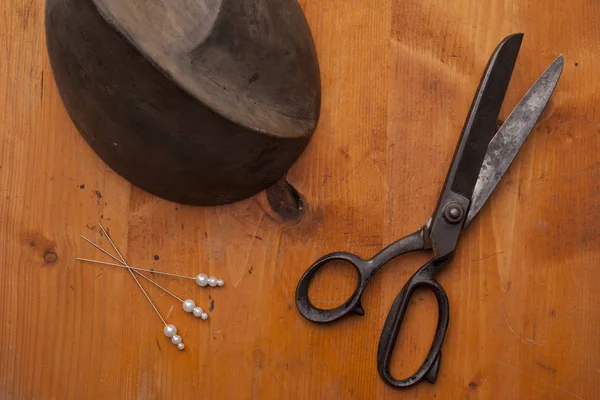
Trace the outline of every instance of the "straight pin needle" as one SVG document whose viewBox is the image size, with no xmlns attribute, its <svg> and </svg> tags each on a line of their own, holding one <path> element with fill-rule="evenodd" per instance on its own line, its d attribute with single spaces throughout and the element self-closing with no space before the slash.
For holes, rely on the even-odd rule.
<svg viewBox="0 0 600 400">
<path fill-rule="evenodd" d="M 168 325 L 154 304 L 144 289 L 139 281 L 131 270 L 129 270 L 130 273 L 143 293 L 144 294 L 154 310 L 165 326 L 165 327 Z"/>
<path fill-rule="evenodd" d="M 120 260 L 115 257 L 111 254 L 94 243 L 86 239 L 90 243 L 112 258 L 121 263 L 123 267 L 127 268 L 132 277 L 154 310 L 165 326 L 163 332 L 179 350 L 183 350 L 185 346 L 182 341 L 181 336 L 177 335 L 177 328 L 173 325 L 169 325 L 162 316 L 137 278 L 134 274 L 138 274 L 156 285 L 168 293 L 177 298 L 176 296 L 164 288 L 138 272 L 129 267 L 126 261 L 102 225 L 98 224 L 113 248 L 119 256 Z"/>
<path fill-rule="evenodd" d="M 123 268 L 129 269 L 137 271 L 142 271 L 159 274 L 177 277 L 179 278 L 196 279 L 181 275 L 162 272 L 157 271 L 148 269 L 138 268 L 128 265 L 118 264 L 107 262 L 102 261 L 76 257 L 76 260 L 94 263 Z"/>
<path fill-rule="evenodd" d="M 167 293 L 176 299 L 183 303 L 183 300 L 168 290 L 144 275 L 139 272 L 139 270 L 121 262 L 118 258 L 113 255 L 95 243 L 81 235 L 82 238 L 107 255 L 119 262 L 121 264 L 108 263 L 100 261 L 81 258 L 76 258 L 77 260 L 108 265 L 113 266 L 125 268 L 132 270 L 137 274 L 147 280 Z"/>
<path fill-rule="evenodd" d="M 172 276 L 182 278 L 190 279 L 194 280 L 196 278 L 187 276 L 157 271 L 147 269 L 137 268 L 125 264 L 120 260 L 116 257 L 92 241 L 88 239 L 82 235 L 81 237 L 86 241 L 107 255 L 120 263 L 122 265 L 109 263 L 104 263 L 107 265 L 133 269 L 133 270 L 142 271 Z M 84 261 L 93 262 L 97 262 L 97 261 L 80 258 L 76 258 L 77 260 Z"/>
<path fill-rule="evenodd" d="M 102 225 L 98 224 L 109 241 L 114 250 L 116 251 L 120 258 L 118 258 L 92 241 L 82 236 L 82 238 L 104 253 L 118 262 L 119 264 L 110 263 L 101 261 L 81 258 L 75 258 L 78 260 L 107 265 L 124 268 L 128 269 L 148 299 L 150 300 L 146 293 L 139 282 L 134 273 L 145 279 L 182 303 L 184 311 L 193 313 L 193 315 L 204 320 L 208 319 L 208 314 L 203 311 L 201 307 L 197 307 L 191 298 L 185 301 L 164 287 L 138 271 L 138 269 L 131 267 L 126 261 Z M 166 274 L 168 275 L 180 277 L 186 277 L 174 274 Z M 153 272 L 152 270 L 140 269 L 144 271 Z M 153 308 L 158 312 L 154 306 L 152 303 Z"/>
<path fill-rule="evenodd" d="M 105 265 L 114 266 L 132 270 L 137 274 L 150 282 L 181 302 L 183 303 L 183 300 L 165 288 L 144 275 L 138 271 L 138 269 L 125 265 L 118 264 L 89 259 L 81 258 L 76 258 L 76 260 L 84 261 L 94 263 Z M 101 249 L 102 251 L 106 252 L 105 250 Z"/>
<path fill-rule="evenodd" d="M 104 228 L 100 223 L 99 225 L 100 227 L 113 248 L 119 256 L 121 263 L 126 266 L 126 267 L 149 302 L 154 310 L 166 327 L 168 325 L 152 301 L 135 275 L 133 270 L 127 266 L 127 263 L 122 255 Z M 98 246 L 95 247 L 101 249 L 104 253 L 110 255 L 112 258 L 117 259 L 106 251 Z"/>
<path fill-rule="evenodd" d="M 184 300 L 183 300 L 162 286 L 146 276 L 139 272 L 134 270 L 135 273 L 148 281 L 162 290 L 168 294 L 182 303 L 184 303 Z"/>
<path fill-rule="evenodd" d="M 114 244 L 101 224 L 99 224 L 103 232 L 113 247 L 117 252 L 121 258 L 120 259 L 106 251 L 100 246 L 81 234 L 81 238 L 121 264 L 117 264 L 82 258 L 76 258 L 77 260 L 102 264 L 112 266 L 126 268 L 133 270 L 140 271 L 149 272 L 153 274 L 157 274 L 171 276 L 179 278 L 194 280 L 200 287 L 210 286 L 212 287 L 225 285 L 223 279 L 218 279 L 214 277 L 209 277 L 204 274 L 199 274 L 198 276 L 194 277 L 183 275 L 170 273 L 148 269 L 134 267 L 123 262 L 122 256 L 116 249 Z"/>
</svg>

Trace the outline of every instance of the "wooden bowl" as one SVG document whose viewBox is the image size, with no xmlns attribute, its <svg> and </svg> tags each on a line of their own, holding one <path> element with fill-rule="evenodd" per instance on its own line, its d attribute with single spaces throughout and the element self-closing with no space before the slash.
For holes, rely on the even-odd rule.
<svg viewBox="0 0 600 400">
<path fill-rule="evenodd" d="M 267 188 L 285 174 L 307 145 L 318 123 L 321 95 L 319 67 L 312 35 L 297 0 L 48 0 L 46 6 L 47 45 L 54 76 L 66 109 L 81 134 L 98 155 L 116 172 L 144 190 L 175 202 L 198 205 L 216 205 L 240 200 Z"/>
</svg>

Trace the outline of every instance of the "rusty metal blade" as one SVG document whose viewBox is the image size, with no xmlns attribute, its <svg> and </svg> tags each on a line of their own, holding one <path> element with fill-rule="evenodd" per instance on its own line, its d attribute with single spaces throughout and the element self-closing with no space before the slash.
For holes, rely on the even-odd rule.
<svg viewBox="0 0 600 400">
<path fill-rule="evenodd" d="M 562 73 L 564 62 L 562 53 L 546 70 L 538 79 L 519 103 L 490 142 L 473 194 L 470 208 L 464 228 L 466 230 L 488 199 L 522 147 L 539 118 L 548 102 Z"/>
</svg>

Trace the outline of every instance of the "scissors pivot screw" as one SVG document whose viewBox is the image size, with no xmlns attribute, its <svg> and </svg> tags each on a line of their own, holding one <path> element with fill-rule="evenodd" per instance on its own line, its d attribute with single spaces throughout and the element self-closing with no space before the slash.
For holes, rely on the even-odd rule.
<svg viewBox="0 0 600 400">
<path fill-rule="evenodd" d="M 464 211 L 460 204 L 452 202 L 448 204 L 445 209 L 444 214 L 445 219 L 450 223 L 454 224 L 460 222 L 464 215 Z"/>
</svg>

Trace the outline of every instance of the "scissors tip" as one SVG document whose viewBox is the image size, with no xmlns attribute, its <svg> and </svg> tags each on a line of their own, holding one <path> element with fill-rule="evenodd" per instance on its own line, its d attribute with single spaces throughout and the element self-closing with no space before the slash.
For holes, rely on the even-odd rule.
<svg viewBox="0 0 600 400">
<path fill-rule="evenodd" d="M 500 44 L 500 46 L 505 43 L 510 41 L 519 42 L 519 46 L 522 41 L 524 37 L 524 33 L 518 32 L 507 36 Z"/>
<path fill-rule="evenodd" d="M 562 73 L 564 68 L 564 55 L 561 53 L 550 65 L 547 69 L 546 72 L 552 76 L 557 82 L 559 80 L 558 79 Z"/>
</svg>

